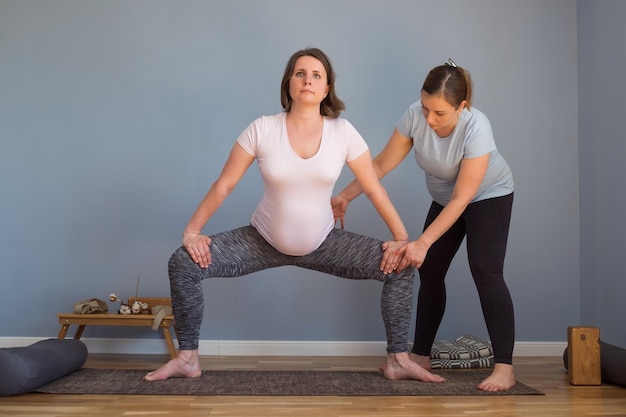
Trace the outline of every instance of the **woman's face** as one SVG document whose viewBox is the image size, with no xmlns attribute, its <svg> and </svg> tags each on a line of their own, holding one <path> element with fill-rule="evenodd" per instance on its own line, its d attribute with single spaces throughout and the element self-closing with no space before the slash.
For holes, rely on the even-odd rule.
<svg viewBox="0 0 626 417">
<path fill-rule="evenodd" d="M 328 93 L 329 89 L 326 71 L 322 63 L 316 58 L 309 56 L 304 56 L 297 59 L 293 72 L 289 82 L 289 92 L 294 104 L 320 104 Z"/>
<path fill-rule="evenodd" d="M 464 100 L 458 108 L 456 108 L 446 101 L 442 95 L 431 95 L 423 91 L 421 94 L 422 112 L 430 128 L 434 130 L 440 137 L 446 137 L 451 134 L 455 127 L 460 113 L 465 107 L 466 102 Z"/>
</svg>

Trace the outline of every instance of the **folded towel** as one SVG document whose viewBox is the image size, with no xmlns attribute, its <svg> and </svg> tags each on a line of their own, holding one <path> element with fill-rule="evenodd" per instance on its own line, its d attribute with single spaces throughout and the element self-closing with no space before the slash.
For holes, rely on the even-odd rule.
<svg viewBox="0 0 626 417">
<path fill-rule="evenodd" d="M 108 313 L 108 308 L 107 303 L 102 300 L 94 298 L 85 300 L 75 303 L 73 310 L 74 314 L 91 314 Z"/>
<path fill-rule="evenodd" d="M 476 337 L 467 335 L 464 335 L 456 339 L 448 340 L 436 341 L 433 345 L 431 352 L 431 364 L 432 368 L 449 368 L 453 369 L 460 368 L 484 368 L 493 366 L 495 362 L 491 343 Z"/>
<path fill-rule="evenodd" d="M 156 316 L 153 321 L 152 330 L 157 331 L 165 315 L 172 315 L 172 307 L 168 305 L 156 305 L 151 308 L 152 314 Z"/>
</svg>

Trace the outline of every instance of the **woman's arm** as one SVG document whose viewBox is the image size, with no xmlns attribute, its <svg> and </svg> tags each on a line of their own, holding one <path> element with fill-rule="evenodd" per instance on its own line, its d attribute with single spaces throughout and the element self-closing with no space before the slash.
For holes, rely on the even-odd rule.
<svg viewBox="0 0 626 417">
<path fill-rule="evenodd" d="M 377 178 L 381 179 L 401 163 L 412 148 L 412 143 L 411 139 L 404 136 L 395 129 L 385 147 L 373 160 L 373 165 Z M 359 181 L 356 179 L 347 186 L 335 197 L 331 201 L 335 218 L 335 220 L 340 219 L 342 229 L 344 226 L 344 218 L 348 203 L 361 194 L 363 189 Z"/>
<path fill-rule="evenodd" d="M 400 269 L 410 265 L 418 268 L 422 265 L 429 247 L 446 232 L 458 219 L 475 196 L 486 174 L 489 161 L 489 154 L 478 157 L 464 159 L 461 163 L 460 169 L 450 202 L 445 207 L 437 217 L 426 229 L 418 239 L 409 243 L 403 260 L 400 265 Z"/>
<path fill-rule="evenodd" d="M 393 241 L 386 242 L 383 246 L 384 252 L 383 259 L 381 263 L 381 270 L 386 273 L 389 273 L 396 269 L 403 255 L 404 249 L 409 239 L 409 236 L 403 223 L 399 215 L 378 178 L 372 162 L 370 152 L 367 151 L 354 160 L 349 162 L 348 165 L 353 172 L 363 193 L 370 199 L 379 214 L 391 232 L 393 237 Z"/>
<path fill-rule="evenodd" d="M 211 242 L 210 237 L 200 234 L 203 228 L 210 218 L 217 210 L 228 196 L 234 189 L 254 160 L 254 157 L 248 153 L 237 143 L 235 143 L 218 179 L 214 182 L 205 196 L 196 209 L 184 230 L 183 235 L 183 245 L 187 250 L 193 260 L 201 267 L 206 268 L 211 262 L 209 246 Z"/>
</svg>

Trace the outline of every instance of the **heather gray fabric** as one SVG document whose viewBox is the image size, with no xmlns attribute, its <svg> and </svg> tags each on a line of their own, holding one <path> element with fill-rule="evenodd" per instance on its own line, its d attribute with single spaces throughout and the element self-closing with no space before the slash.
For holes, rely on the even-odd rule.
<svg viewBox="0 0 626 417">
<path fill-rule="evenodd" d="M 410 325 L 415 268 L 408 268 L 401 272 L 385 275 L 379 269 L 383 254 L 380 240 L 339 229 L 333 229 L 318 249 L 306 255 L 300 256 L 285 255 L 275 249 L 250 225 L 211 236 L 211 265 L 207 268 L 201 268 L 192 261 L 184 247 L 178 248 L 171 257 L 169 263 L 169 270 L 172 305 L 178 332 L 179 348 L 185 350 L 193 350 L 198 348 L 199 332 L 204 310 L 202 280 L 211 277 L 237 277 L 270 268 L 289 265 L 314 270 L 348 279 L 375 280 L 383 282 L 381 301 L 382 316 L 387 336 L 387 351 L 391 353 L 406 352 L 408 348 L 408 330 Z"/>
<path fill-rule="evenodd" d="M 55 380 L 73 371 L 80 369 L 87 360 L 87 349 L 83 342 L 73 339 L 50 339 L 39 341 L 27 347 L 0 348 L 0 396 L 10 396 L 29 392 L 44 384 Z"/>
</svg>

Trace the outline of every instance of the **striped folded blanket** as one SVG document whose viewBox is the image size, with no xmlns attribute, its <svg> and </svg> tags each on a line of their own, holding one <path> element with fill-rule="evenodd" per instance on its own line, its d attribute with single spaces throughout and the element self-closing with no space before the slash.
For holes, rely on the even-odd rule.
<svg viewBox="0 0 626 417">
<path fill-rule="evenodd" d="M 431 365 L 433 369 L 454 369 L 477 368 L 486 368 L 494 366 L 495 362 L 491 343 L 473 336 L 464 335 L 456 339 L 450 340 L 436 341 L 433 345 L 431 352 Z"/>
</svg>

